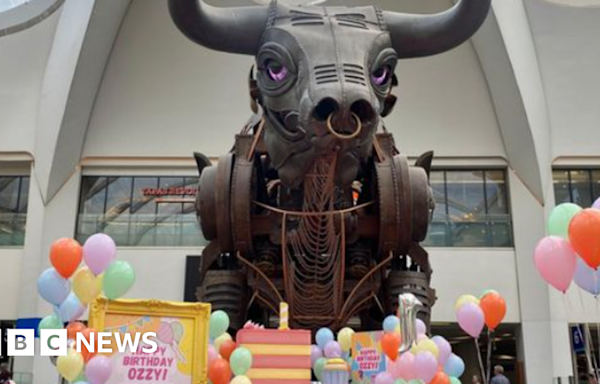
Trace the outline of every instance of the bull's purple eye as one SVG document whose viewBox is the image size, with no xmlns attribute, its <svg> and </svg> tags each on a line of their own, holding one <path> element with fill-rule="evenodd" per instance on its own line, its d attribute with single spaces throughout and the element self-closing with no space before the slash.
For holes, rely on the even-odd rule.
<svg viewBox="0 0 600 384">
<path fill-rule="evenodd" d="M 391 72 L 391 68 L 388 66 L 383 66 L 372 73 L 371 78 L 372 82 L 377 86 L 381 86 L 387 83 L 390 77 Z"/>
<path fill-rule="evenodd" d="M 269 60 L 266 65 L 267 72 L 271 80 L 278 82 L 285 80 L 289 74 L 289 70 L 285 66 L 278 62 L 274 60 Z"/>
</svg>

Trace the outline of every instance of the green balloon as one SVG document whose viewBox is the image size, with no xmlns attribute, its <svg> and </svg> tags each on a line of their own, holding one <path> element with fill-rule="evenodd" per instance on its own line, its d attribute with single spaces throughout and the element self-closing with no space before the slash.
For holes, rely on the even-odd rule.
<svg viewBox="0 0 600 384">
<path fill-rule="evenodd" d="M 402 379 L 398 379 L 393 383 L 396 384 L 406 384 L 408 383 L 404 380 Z"/>
<path fill-rule="evenodd" d="M 450 377 L 450 383 L 453 384 L 462 384 L 460 380 L 458 378 L 454 377 Z"/>
<path fill-rule="evenodd" d="M 560 237 L 565 239 L 569 239 L 569 225 L 574 216 L 582 210 L 581 206 L 571 203 L 564 203 L 555 207 L 551 213 L 548 222 L 548 235 Z"/>
<path fill-rule="evenodd" d="M 209 327 L 210 333 L 210 338 L 215 339 L 222 335 L 228 330 L 230 323 L 229 317 L 226 312 L 222 311 L 223 310 L 219 310 L 212 313 L 210 319 Z"/>
<path fill-rule="evenodd" d="M 408 384 L 423 384 L 425 383 L 421 380 L 417 379 L 413 379 L 408 382 Z"/>
<path fill-rule="evenodd" d="M 104 273 L 103 282 L 103 289 L 106 297 L 112 300 L 117 299 L 125 295 L 130 290 L 134 283 L 136 278 L 134 269 L 130 264 L 124 261 L 116 261 L 111 264 Z"/>
<path fill-rule="evenodd" d="M 496 290 L 490 289 L 488 289 L 484 291 L 479 298 L 480 300 L 484 298 L 487 295 L 491 293 L 499 294 Z"/>
<path fill-rule="evenodd" d="M 58 317 L 54 314 L 47 316 L 41 320 L 38 327 L 38 331 L 45 330 L 60 330 L 64 328 L 63 324 Z"/>
<path fill-rule="evenodd" d="M 325 358 L 319 358 L 315 363 L 313 369 L 315 375 L 319 382 L 323 380 L 323 372 L 328 359 Z"/>
<path fill-rule="evenodd" d="M 252 354 L 248 349 L 244 348 L 238 348 L 230 355 L 230 366 L 235 376 L 244 375 L 249 371 L 252 366 L 253 359 Z"/>
<path fill-rule="evenodd" d="M 175 323 L 171 323 L 174 335 L 174 339 L 178 342 L 182 339 L 184 333 L 184 329 L 181 323 L 179 322 L 173 322 Z"/>
</svg>

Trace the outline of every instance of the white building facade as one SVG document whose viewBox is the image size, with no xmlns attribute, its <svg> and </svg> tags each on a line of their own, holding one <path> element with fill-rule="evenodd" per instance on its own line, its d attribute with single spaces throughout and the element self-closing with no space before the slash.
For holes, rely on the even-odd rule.
<svg viewBox="0 0 600 384">
<path fill-rule="evenodd" d="M 200 256 L 203 243 L 191 201 L 198 175 L 192 154 L 196 150 L 214 159 L 231 148 L 234 137 L 250 116 L 247 77 L 253 58 L 208 51 L 188 41 L 173 26 L 164 0 L 41 0 L 37 7 L 25 4 L 0 13 L 0 301 L 0 320 L 9 325 L 46 316 L 52 309 L 37 296 L 36 278 L 48 265 L 49 244 L 60 237 L 84 238 L 100 230 L 112 235 L 119 244 L 118 256 L 134 265 L 139 279 L 127 297 L 184 301 L 188 256 Z M 399 104 L 385 123 L 401 152 L 413 156 L 429 150 L 435 150 L 433 183 L 438 204 L 428 243 L 438 301 L 433 311 L 434 326 L 451 333 L 455 322 L 454 300 L 464 294 L 477 294 L 488 288 L 501 292 L 508 302 L 507 332 L 515 353 L 504 357 L 516 382 L 534 384 L 579 382 L 578 361 L 571 338 L 572 325 L 600 323 L 596 300 L 573 286 L 565 296 L 550 290 L 535 271 L 532 254 L 537 241 L 545 235 L 545 221 L 555 202 L 572 201 L 589 206 L 600 194 L 600 10 L 592 0 L 566 6 L 541 0 L 493 0 L 493 11 L 480 31 L 469 42 L 452 51 L 435 57 L 400 62 L 397 71 Z M 46 358 L 18 358 L 13 369 L 32 384 L 46 382 L 57 374 Z M 447 9 L 452 2 L 444 0 L 379 1 L 385 9 L 427 13 Z M 362 5 L 368 0 L 332 0 L 329 4 Z M 159 197 L 179 197 L 179 203 L 163 204 Z M 246 4 L 242 1 L 222 1 L 224 5 Z"/>
</svg>

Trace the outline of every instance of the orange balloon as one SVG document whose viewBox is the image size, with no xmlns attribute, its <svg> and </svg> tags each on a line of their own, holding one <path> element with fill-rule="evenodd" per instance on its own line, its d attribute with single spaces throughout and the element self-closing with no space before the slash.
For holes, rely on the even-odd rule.
<svg viewBox="0 0 600 384">
<path fill-rule="evenodd" d="M 381 341 L 382 348 L 385 353 L 390 359 L 394 361 L 398 358 L 400 345 L 401 345 L 401 337 L 399 333 L 393 332 L 391 333 L 385 333 L 382 338 Z"/>
<path fill-rule="evenodd" d="M 219 352 L 222 357 L 226 360 L 229 361 L 231 355 L 237 347 L 237 345 L 234 341 L 230 340 L 226 340 L 221 344 Z"/>
<path fill-rule="evenodd" d="M 218 358 L 211 363 L 209 367 L 208 374 L 209 378 L 213 384 L 228 384 L 230 381 L 232 373 L 230 367 L 229 362 L 222 358 Z"/>
<path fill-rule="evenodd" d="M 429 384 L 451 384 L 451 382 L 449 376 L 445 373 L 440 371 L 440 372 L 437 373 Z"/>
<path fill-rule="evenodd" d="M 78 268 L 81 263 L 83 255 L 83 250 L 80 244 L 75 239 L 64 238 L 56 241 L 52 244 L 50 252 L 50 261 L 53 266 L 60 275 L 66 279 L 70 278 Z"/>
<path fill-rule="evenodd" d="M 600 210 L 592 209 L 586 209 L 581 211 L 576 215 L 572 219 L 569 226 L 569 238 L 574 249 L 579 255 L 591 268 L 596 269 L 600 266 Z"/>
<path fill-rule="evenodd" d="M 67 329 L 67 339 L 72 340 L 76 340 L 76 335 L 86 329 L 86 327 L 83 323 L 79 322 L 71 322 L 73 323 L 69 323 L 66 329 Z"/>
<path fill-rule="evenodd" d="M 485 321 L 487 326 L 490 330 L 494 331 L 503 320 L 506 314 L 507 310 L 506 302 L 502 296 L 498 293 L 492 292 L 484 296 L 480 301 L 480 307 L 484 313 L 485 317 Z"/>
<path fill-rule="evenodd" d="M 94 352 L 92 352 L 82 343 L 81 355 L 83 356 L 85 362 L 88 362 L 91 358 L 97 354 L 97 334 L 98 332 L 94 329 L 90 328 L 86 328 L 80 332 L 85 339 L 89 342 L 91 340 L 91 335 L 93 332 L 94 336 L 92 347 L 94 347 Z"/>
</svg>

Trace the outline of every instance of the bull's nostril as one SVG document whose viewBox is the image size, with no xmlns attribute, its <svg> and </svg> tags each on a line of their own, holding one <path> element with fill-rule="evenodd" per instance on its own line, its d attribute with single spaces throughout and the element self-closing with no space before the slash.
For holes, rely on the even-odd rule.
<svg viewBox="0 0 600 384">
<path fill-rule="evenodd" d="M 334 99 L 330 98 L 325 98 L 319 102 L 317 106 L 314 108 L 313 117 L 318 120 L 323 122 L 330 118 L 328 117 L 338 111 L 339 107 L 338 103 Z"/>
<path fill-rule="evenodd" d="M 350 109 L 352 113 L 356 114 L 359 118 L 361 122 L 365 123 L 373 120 L 375 116 L 375 112 L 373 108 L 370 103 L 365 100 L 360 100 L 353 103 Z"/>
</svg>

